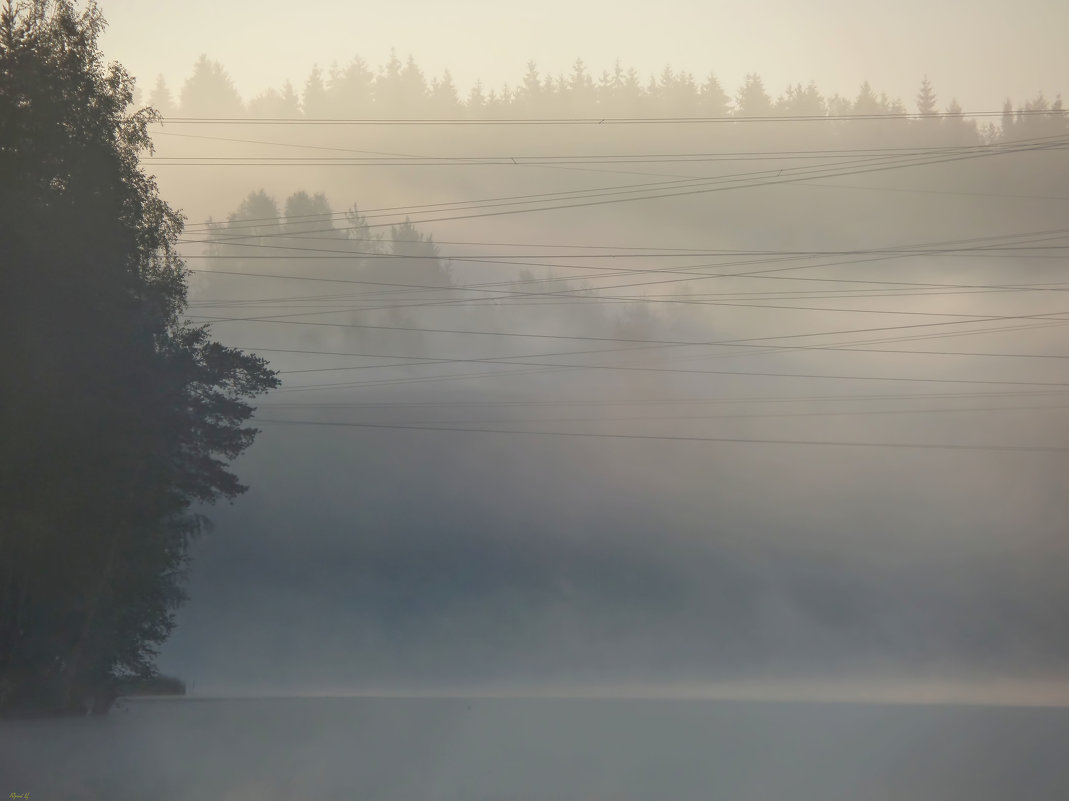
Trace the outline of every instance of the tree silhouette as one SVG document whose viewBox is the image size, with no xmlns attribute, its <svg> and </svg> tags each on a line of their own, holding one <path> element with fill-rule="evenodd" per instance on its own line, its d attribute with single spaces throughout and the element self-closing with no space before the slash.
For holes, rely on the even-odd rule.
<svg viewBox="0 0 1069 801">
<path fill-rule="evenodd" d="M 267 237 L 277 237 L 281 230 L 278 203 L 262 189 L 251 193 L 244 199 L 238 209 L 229 215 L 225 225 L 212 224 L 209 220 L 209 239 L 218 240 L 225 240 L 228 232 L 241 237 L 240 242 L 241 247 L 232 248 L 238 255 L 249 250 L 245 244 L 261 244 L 261 239 Z M 211 248 L 227 248 L 224 244 L 213 242 Z"/>
<path fill-rule="evenodd" d="M 532 60 L 527 62 L 526 69 L 521 85 L 517 89 L 515 97 L 517 102 L 530 114 L 535 115 L 540 113 L 543 95 L 543 89 L 536 63 Z"/>
<path fill-rule="evenodd" d="M 662 71 L 659 80 L 651 83 L 651 91 L 658 99 L 658 113 L 668 117 L 675 114 L 677 109 L 696 108 L 698 105 L 699 89 L 690 73 L 684 72 L 676 73 L 666 66 Z"/>
<path fill-rule="evenodd" d="M 294 118 L 299 116 L 300 108 L 300 102 L 291 83 L 287 81 L 283 86 L 281 91 L 273 89 L 266 90 L 249 101 L 247 108 L 248 116 L 255 118 Z"/>
<path fill-rule="evenodd" d="M 808 117 L 823 116 L 826 112 L 825 102 L 814 83 L 810 82 L 805 88 L 800 84 L 789 86 L 783 96 L 777 100 L 776 107 L 777 113 L 790 116 L 804 116 Z"/>
<path fill-rule="evenodd" d="M 332 68 L 324 101 L 329 104 L 329 116 L 344 118 L 366 117 L 371 115 L 374 92 L 374 74 L 360 57 L 355 57 L 345 68 Z"/>
<path fill-rule="evenodd" d="M 401 100 L 404 108 L 418 114 L 422 105 L 426 102 L 428 95 L 428 89 L 424 74 L 410 54 L 400 75 Z"/>
<path fill-rule="evenodd" d="M 122 680 L 153 675 L 156 649 L 172 629 L 190 540 L 205 522 L 191 511 L 192 504 L 233 497 L 245 490 L 227 464 L 251 443 L 257 431 L 245 425 L 254 410 L 243 400 L 278 384 L 262 360 L 211 340 L 208 330 L 182 322 L 186 301 L 185 269 L 175 250 L 183 220 L 159 198 L 154 180 L 142 172 L 137 156 L 149 146 L 148 125 L 156 116 L 149 110 L 131 111 L 133 81 L 119 65 L 104 66 L 96 41 L 105 23 L 94 6 L 79 14 L 69 0 L 48 0 L 16 5 L 9 1 L 0 13 L 0 236 L 6 254 L 0 267 L 0 339 L 5 355 L 5 381 L 0 392 L 0 711 L 67 712 L 105 708 Z"/>
<path fill-rule="evenodd" d="M 314 66 L 305 83 L 302 94 L 302 108 L 305 116 L 311 118 L 321 118 L 331 116 L 331 109 L 329 105 L 325 83 L 323 79 L 321 70 L 318 66 Z"/>
<path fill-rule="evenodd" d="M 181 113 L 186 116 L 231 118 L 241 116 L 243 109 L 242 100 L 229 76 L 218 62 L 209 60 L 206 55 L 202 55 L 196 63 L 192 74 L 183 86 L 180 95 Z"/>
<path fill-rule="evenodd" d="M 157 78 L 157 80 L 148 100 L 148 104 L 158 112 L 164 118 L 175 116 L 177 112 L 177 107 L 172 94 L 161 73 Z"/>
<path fill-rule="evenodd" d="M 864 115 L 873 115 L 883 113 L 885 109 L 868 81 L 864 81 L 860 87 L 857 97 L 854 102 L 853 109 L 853 114 Z"/>
<path fill-rule="evenodd" d="M 424 76 L 412 56 L 403 64 L 392 50 L 390 59 L 376 78 L 374 84 L 374 97 L 378 113 L 385 117 L 402 116 L 417 116 L 423 108 L 428 96 L 428 90 Z"/>
<path fill-rule="evenodd" d="M 566 87 L 566 93 L 569 110 L 577 116 L 593 116 L 596 112 L 596 97 L 594 83 L 582 59 L 577 58 L 568 77 Z"/>
<path fill-rule="evenodd" d="M 429 93 L 429 102 L 433 116 L 455 117 L 460 109 L 460 105 L 455 84 L 450 72 L 446 70 L 441 78 L 436 78 L 432 81 Z"/>
<path fill-rule="evenodd" d="M 936 113 L 937 109 L 937 99 L 931 84 L 927 76 L 924 76 L 920 89 L 916 97 L 917 108 L 919 113 L 925 115 L 930 115 Z"/>
<path fill-rule="evenodd" d="M 1003 140 L 1008 140 L 1014 137 L 1015 122 L 1013 108 L 1011 100 L 1007 98 L 1004 103 L 1001 118 L 1001 136 Z"/>
<path fill-rule="evenodd" d="M 963 109 L 954 97 L 941 118 L 941 137 L 945 143 L 954 146 L 962 146 L 976 144 L 979 140 L 979 134 L 975 122 L 964 118 Z"/>
<path fill-rule="evenodd" d="M 389 276 L 391 280 L 418 285 L 449 286 L 453 284 L 451 272 L 447 264 L 441 260 L 439 251 L 431 236 L 422 234 L 410 221 L 406 221 L 391 228 L 389 247 L 390 261 L 380 262 L 385 265 L 378 274 L 383 277 Z"/>
<path fill-rule="evenodd" d="M 472 87 L 465 103 L 465 110 L 468 116 L 476 118 L 480 117 L 485 113 L 486 100 L 481 81 L 477 81 Z"/>
<path fill-rule="evenodd" d="M 1013 126 L 1014 136 L 1021 138 L 1033 138 L 1062 135 L 1069 127 L 1069 117 L 1064 110 L 1061 96 L 1057 95 L 1053 103 L 1046 98 L 1043 92 L 1039 92 L 1034 98 L 1025 102 L 1024 106 L 1018 109 Z"/>
<path fill-rule="evenodd" d="M 765 89 L 762 79 L 756 73 L 750 73 L 745 78 L 743 86 L 739 89 L 736 99 L 735 116 L 752 117 L 768 116 L 773 113 L 773 106 L 772 101 Z"/>
<path fill-rule="evenodd" d="M 325 195 L 321 192 L 311 196 L 304 190 L 291 194 L 285 202 L 285 218 L 282 224 L 282 231 L 290 235 L 315 231 L 325 236 L 340 236 L 341 232 L 334 229 L 331 221 L 333 213 Z"/>
<path fill-rule="evenodd" d="M 700 99 L 700 108 L 702 115 L 713 117 L 723 117 L 728 115 L 730 106 L 730 98 L 723 89 L 719 81 L 713 73 L 709 73 L 701 88 Z"/>
</svg>

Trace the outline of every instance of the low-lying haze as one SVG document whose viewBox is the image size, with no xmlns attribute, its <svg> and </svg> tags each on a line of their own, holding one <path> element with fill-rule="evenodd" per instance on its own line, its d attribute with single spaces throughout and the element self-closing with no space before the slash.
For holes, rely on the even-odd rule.
<svg viewBox="0 0 1069 801">
<path fill-rule="evenodd" d="M 486 4 L 305 5 L 300 22 L 270 6 L 166 13 L 112 2 L 105 51 L 141 76 L 142 96 L 165 114 L 144 164 L 189 222 L 181 246 L 191 269 L 191 320 L 211 323 L 215 337 L 270 358 L 285 383 L 260 403 L 260 438 L 238 467 L 252 490 L 232 506 L 208 510 L 217 528 L 196 547 L 187 606 L 161 664 L 206 691 L 697 685 L 759 676 L 774 681 L 840 676 L 920 681 L 1060 679 L 1066 668 L 1064 557 L 1067 374 L 1064 369 L 1067 125 L 1059 100 L 1061 7 L 1039 3 L 1015 10 L 1020 37 L 995 7 L 933 8 L 661 6 L 653 16 L 596 5 L 507 10 Z"/>
<path fill-rule="evenodd" d="M 211 187 L 260 186 L 223 226 L 190 225 L 194 319 L 213 320 L 217 336 L 270 357 L 286 383 L 260 405 L 263 434 L 240 468 L 253 489 L 233 507 L 211 512 L 219 528 L 198 547 L 189 607 L 165 656 L 168 666 L 204 687 L 381 689 L 695 682 L 752 676 L 899 676 L 901 681 L 1059 676 L 1066 661 L 1063 582 L 1065 430 L 1061 251 L 1067 237 L 1055 167 L 1065 156 L 1030 143 L 954 144 L 953 118 L 931 126 L 801 129 L 782 123 L 686 132 L 694 151 L 760 152 L 745 160 L 689 163 L 686 182 L 659 189 L 619 164 L 414 167 L 312 167 L 296 176 L 281 167 L 178 168 L 160 161 L 161 179 L 199 197 Z M 403 127 L 404 151 L 500 152 L 506 135 L 517 154 L 601 150 L 618 154 L 680 152 L 675 131 L 551 131 L 540 146 L 517 134 L 472 126 L 431 136 Z M 365 211 L 344 218 L 330 202 L 346 193 Z M 413 206 L 423 187 L 440 206 Z M 389 228 L 408 214 L 415 228 Z"/>
</svg>

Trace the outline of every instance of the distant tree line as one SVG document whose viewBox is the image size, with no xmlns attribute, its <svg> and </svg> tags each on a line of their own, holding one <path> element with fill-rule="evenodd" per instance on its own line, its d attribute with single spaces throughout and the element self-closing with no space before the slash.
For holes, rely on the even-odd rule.
<svg viewBox="0 0 1069 801">
<path fill-rule="evenodd" d="M 225 222 L 208 221 L 209 254 L 218 269 L 226 269 L 216 260 L 232 258 L 229 269 L 255 267 L 255 262 L 243 264 L 243 257 L 260 258 L 263 245 L 284 252 L 291 250 L 298 254 L 308 250 L 307 234 L 315 234 L 315 239 L 331 241 L 331 256 L 349 251 L 359 264 L 359 276 L 371 283 L 378 281 L 407 281 L 436 288 L 452 286 L 453 280 L 448 263 L 439 257 L 439 251 L 431 236 L 421 233 L 410 221 L 391 226 L 387 231 L 370 227 L 355 205 L 341 214 L 335 213 L 322 192 L 311 196 L 303 190 L 291 194 L 282 206 L 262 189 L 250 193 Z M 291 260 L 293 253 L 282 260 Z"/>
<path fill-rule="evenodd" d="M 638 339 L 660 335 L 684 336 L 693 316 L 691 306 L 674 306 L 669 314 L 645 303 L 643 297 L 611 303 L 590 302 L 597 286 L 566 271 L 521 267 L 512 270 L 507 262 L 487 261 L 498 277 L 487 283 L 461 279 L 432 237 L 411 221 L 375 228 L 356 206 L 335 212 L 324 193 L 294 192 L 281 202 L 263 189 L 250 192 L 226 220 L 206 222 L 206 272 L 198 276 L 198 298 L 190 307 L 212 313 L 242 308 L 248 301 L 248 285 L 240 277 L 251 275 L 262 281 L 276 276 L 281 282 L 271 286 L 286 287 L 288 279 L 305 277 L 351 284 L 335 287 L 332 321 L 358 325 L 350 331 L 322 329 L 302 333 L 305 344 L 391 353 L 406 352 L 409 356 L 433 358 L 457 353 L 457 340 L 430 337 L 405 327 L 431 325 L 439 314 L 441 323 L 455 328 L 459 316 L 465 329 L 513 331 L 520 322 L 576 334 Z M 290 297 L 280 289 L 274 290 L 281 304 L 304 309 L 324 309 L 322 297 Z M 644 356 L 654 362 L 664 354 L 654 350 Z"/>
<path fill-rule="evenodd" d="M 963 109 L 953 96 L 943 104 L 925 76 L 911 105 L 877 91 L 865 80 L 854 97 L 822 94 L 814 83 L 789 85 L 777 97 L 771 94 L 759 74 L 749 73 L 734 94 L 729 94 L 713 72 L 700 80 L 691 73 L 667 68 L 647 79 L 617 61 L 612 70 L 593 75 L 579 58 L 567 74 L 542 74 L 532 61 L 518 85 L 487 89 L 479 82 L 462 98 L 449 72 L 429 80 L 411 56 L 404 63 L 395 55 L 376 71 L 358 56 L 345 66 L 334 65 L 327 73 L 315 66 L 298 91 L 289 81 L 279 89 L 268 89 L 245 101 L 221 64 L 202 55 L 176 97 L 160 75 L 146 101 L 163 115 L 226 118 L 363 118 L 654 117 L 726 117 L 890 115 L 924 115 L 953 125 L 963 117 Z M 1065 131 L 1069 122 L 1060 94 L 1052 101 L 1040 93 L 1017 107 L 1007 98 L 1000 125 L 983 128 L 967 123 L 976 140 L 1037 135 L 1037 131 Z"/>
</svg>

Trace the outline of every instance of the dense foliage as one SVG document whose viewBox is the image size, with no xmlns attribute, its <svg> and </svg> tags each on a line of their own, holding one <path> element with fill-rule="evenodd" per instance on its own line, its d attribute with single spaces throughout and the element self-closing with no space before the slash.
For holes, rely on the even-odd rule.
<svg viewBox="0 0 1069 801">
<path fill-rule="evenodd" d="M 253 410 L 244 400 L 278 384 L 264 360 L 214 342 L 206 329 L 185 324 L 186 273 L 174 248 L 183 220 L 159 198 L 154 180 L 142 171 L 138 156 L 150 146 L 147 130 L 153 111 L 131 111 L 133 81 L 119 65 L 104 66 L 96 41 L 104 23 L 94 4 L 81 13 L 67 0 L 7 3 L 0 16 L 0 337 L 5 357 L 0 404 L 0 711 L 65 712 L 104 708 L 122 681 L 153 676 L 155 650 L 172 629 L 190 539 L 203 524 L 192 505 L 235 496 L 245 489 L 227 467 L 252 442 L 257 430 L 245 425 Z"/>
</svg>

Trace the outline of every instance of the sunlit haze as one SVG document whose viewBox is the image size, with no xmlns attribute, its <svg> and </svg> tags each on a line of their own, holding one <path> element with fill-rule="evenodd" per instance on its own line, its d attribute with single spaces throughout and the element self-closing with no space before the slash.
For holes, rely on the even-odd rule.
<svg viewBox="0 0 1069 801">
<path fill-rule="evenodd" d="M 1004 99 L 1059 92 L 1069 67 L 1063 36 L 1069 25 L 1069 5 L 1055 0 L 1027 0 L 1013 5 L 987 0 L 965 4 L 954 2 L 847 0 L 724 2 L 673 0 L 657 3 L 549 0 L 532 4 L 478 0 L 400 0 L 380 4 L 319 0 L 295 4 L 279 1 L 154 3 L 114 0 L 103 6 L 110 24 L 102 42 L 107 57 L 125 64 L 147 92 L 159 73 L 176 89 L 189 75 L 194 61 L 202 53 L 222 63 L 246 98 L 290 80 L 298 88 L 315 63 L 325 70 L 359 55 L 374 68 L 387 62 L 392 48 L 403 61 L 411 54 L 429 77 L 450 70 L 463 95 L 478 80 L 489 90 L 518 83 L 531 59 L 547 74 L 567 74 L 579 57 L 596 77 L 618 60 L 637 69 L 645 80 L 667 66 L 702 77 L 713 71 L 731 92 L 747 73 L 758 72 L 776 94 L 789 84 L 815 82 L 822 92 L 853 97 L 862 81 L 908 103 L 924 75 L 968 110 L 997 109 Z"/>
</svg>

